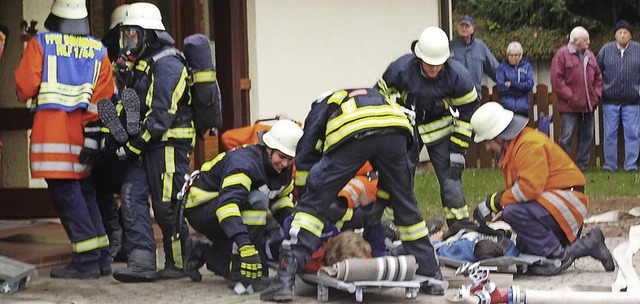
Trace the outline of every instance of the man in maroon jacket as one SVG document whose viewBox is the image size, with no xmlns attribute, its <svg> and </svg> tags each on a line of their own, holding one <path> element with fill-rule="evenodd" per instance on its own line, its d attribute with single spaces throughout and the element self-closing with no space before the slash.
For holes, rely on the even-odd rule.
<svg viewBox="0 0 640 304">
<path fill-rule="evenodd" d="M 578 26 L 571 31 L 568 45 L 562 47 L 555 53 L 551 67 L 551 79 L 553 91 L 557 92 L 557 106 L 561 116 L 561 132 L 559 144 L 567 154 L 571 155 L 571 145 L 573 134 L 577 131 L 578 135 L 575 162 L 580 169 L 584 171 L 590 158 L 590 145 L 593 139 L 594 131 L 594 112 L 602 95 L 602 75 L 593 52 L 588 50 L 590 42 L 588 32 L 584 27 Z"/>
</svg>

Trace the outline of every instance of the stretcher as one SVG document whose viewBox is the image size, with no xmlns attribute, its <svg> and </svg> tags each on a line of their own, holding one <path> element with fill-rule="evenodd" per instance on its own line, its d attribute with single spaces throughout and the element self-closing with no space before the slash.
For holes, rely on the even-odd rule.
<svg viewBox="0 0 640 304">
<path fill-rule="evenodd" d="M 405 298 L 410 299 L 415 299 L 419 291 L 421 284 L 425 282 L 429 285 L 441 285 L 445 291 L 448 287 L 448 282 L 424 276 L 416 275 L 412 280 L 404 281 L 359 281 L 349 282 L 343 281 L 330 277 L 307 273 L 299 273 L 300 279 L 309 284 L 317 285 L 317 302 L 327 302 L 329 295 L 329 288 L 333 288 L 355 294 L 355 300 L 359 303 L 363 301 L 363 294 L 367 292 L 381 291 L 385 289 L 394 288 L 405 288 Z"/>
<path fill-rule="evenodd" d="M 449 285 L 447 281 L 440 280 L 429 277 L 418 275 L 414 275 L 413 280 L 401 281 L 392 281 L 388 280 L 374 281 L 343 281 L 332 277 L 310 273 L 298 273 L 298 277 L 304 282 L 308 284 L 317 286 L 317 302 L 327 302 L 329 297 L 329 289 L 332 288 L 348 292 L 355 295 L 356 302 L 361 303 L 363 300 L 363 293 L 378 292 L 391 288 L 405 288 L 405 298 L 410 299 L 415 299 L 419 291 L 421 284 L 426 283 L 431 286 L 440 286 L 446 290 Z M 271 268 L 278 269 L 278 264 L 274 261 L 267 262 Z"/>
<path fill-rule="evenodd" d="M 557 267 L 561 266 L 561 260 L 557 259 L 549 259 L 545 257 L 526 254 L 521 254 L 517 256 L 504 256 L 482 260 L 477 262 L 479 266 L 486 267 L 494 267 L 496 272 L 504 272 L 513 273 L 515 268 L 516 273 L 522 274 L 527 272 L 528 266 L 533 265 L 547 265 L 551 264 Z M 460 260 L 437 255 L 437 258 L 441 264 L 449 267 L 456 268 L 460 267 L 466 263 L 470 263 L 468 261 Z"/>
</svg>

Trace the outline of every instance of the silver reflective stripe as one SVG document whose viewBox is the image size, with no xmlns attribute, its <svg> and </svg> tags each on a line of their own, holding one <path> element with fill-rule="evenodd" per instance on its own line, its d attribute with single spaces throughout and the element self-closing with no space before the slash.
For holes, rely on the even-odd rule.
<svg viewBox="0 0 640 304">
<path fill-rule="evenodd" d="M 349 193 L 353 200 L 356 207 L 360 206 L 360 200 L 361 200 L 360 195 L 361 195 L 365 196 L 367 195 L 365 185 L 359 180 L 354 178 L 342 189 L 345 190 Z M 361 194 L 359 195 L 355 190 L 353 187 L 354 186 L 361 190 L 360 191 Z"/>
<path fill-rule="evenodd" d="M 31 153 L 67 153 L 77 155 L 79 155 L 82 148 L 82 146 L 65 144 L 31 144 L 30 149 Z"/>
<path fill-rule="evenodd" d="M 567 221 L 574 235 L 578 232 L 579 226 L 574 216 L 569 209 L 564 203 L 561 199 L 551 192 L 542 192 L 542 196 L 550 202 L 559 210 L 562 215 Z"/>
<path fill-rule="evenodd" d="M 556 190 L 555 192 L 566 200 L 578 210 L 584 218 L 587 214 L 587 209 L 585 205 L 582 202 L 573 192 L 574 191 L 560 190 Z"/>
<path fill-rule="evenodd" d="M 515 181 L 514 185 L 511 188 L 513 194 L 517 201 L 518 202 L 525 202 L 529 200 L 524 196 L 524 195 L 519 187 L 518 182 L 519 181 Z"/>
<path fill-rule="evenodd" d="M 89 169 L 86 166 L 81 164 L 68 162 L 59 162 L 45 161 L 43 162 L 32 162 L 31 167 L 33 171 L 56 171 L 73 172 L 80 173 L 85 172 Z"/>
</svg>

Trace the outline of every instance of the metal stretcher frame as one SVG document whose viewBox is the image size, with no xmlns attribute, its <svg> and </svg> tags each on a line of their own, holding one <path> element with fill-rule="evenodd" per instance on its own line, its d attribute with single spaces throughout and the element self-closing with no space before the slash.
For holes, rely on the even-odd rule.
<svg viewBox="0 0 640 304">
<path fill-rule="evenodd" d="M 426 282 L 430 285 L 441 285 L 444 289 L 448 289 L 448 282 L 424 276 L 416 275 L 413 280 L 403 281 L 360 281 L 348 282 L 339 280 L 335 278 L 308 273 L 301 273 L 297 275 L 305 282 L 317 285 L 317 298 L 318 302 L 327 302 L 329 295 L 329 288 L 332 288 L 349 292 L 350 293 L 355 293 L 355 299 L 359 304 L 363 299 L 363 292 L 372 291 L 378 291 L 389 288 L 405 288 L 405 298 L 410 299 L 416 298 L 420 287 L 422 283 Z"/>
<path fill-rule="evenodd" d="M 545 257 L 526 254 L 521 254 L 517 256 L 505 256 L 487 259 L 482 260 L 478 262 L 480 266 L 494 267 L 498 268 L 494 272 L 513 272 L 512 266 L 515 266 L 517 273 L 526 273 L 528 266 L 533 265 L 545 265 L 552 264 L 559 268 L 562 262 L 558 259 L 548 259 Z M 441 264 L 455 268 L 459 267 L 465 263 L 470 263 L 467 261 L 454 259 L 438 255 L 437 258 Z"/>
</svg>

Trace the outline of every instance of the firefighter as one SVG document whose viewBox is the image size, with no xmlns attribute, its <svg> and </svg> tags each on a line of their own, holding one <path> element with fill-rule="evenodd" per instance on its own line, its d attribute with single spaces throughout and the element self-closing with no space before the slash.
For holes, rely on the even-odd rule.
<svg viewBox="0 0 640 304">
<path fill-rule="evenodd" d="M 195 255 L 190 253 L 187 265 L 190 276 L 194 281 L 200 281 L 201 277 L 197 269 L 206 261 L 207 268 L 226 278 L 232 288 L 241 288 L 240 293 L 250 287 L 255 291 L 261 290 L 262 277 L 268 277 L 268 271 L 263 240 L 268 211 L 282 226 L 285 219 L 292 213 L 293 205 L 291 193 L 293 189 L 292 168 L 298 142 L 303 132 L 301 126 L 290 120 L 284 119 L 276 122 L 269 131 L 260 134 L 260 145 L 246 145 L 220 154 L 210 161 L 203 164 L 200 175 L 191 188 L 185 210 L 185 214 L 191 226 L 214 243 L 215 247 L 197 243 L 193 244 Z"/>
<path fill-rule="evenodd" d="M 83 134 L 83 128 L 99 119 L 96 106 L 99 100 L 113 96 L 113 78 L 106 48 L 100 41 L 90 36 L 88 13 L 84 0 L 57 0 L 52 3 L 51 11 L 44 24 L 51 31 L 38 34 L 28 42 L 23 56 L 15 72 L 17 93 L 22 102 L 32 99 L 33 124 L 30 139 L 30 160 L 31 176 L 35 178 L 45 178 L 54 205 L 72 245 L 73 254 L 71 262 L 66 267 L 52 269 L 50 275 L 55 278 L 94 278 L 111 273 L 111 257 L 108 250 L 108 241 L 96 200 L 95 191 L 89 179 L 90 169 L 82 160 L 96 151 L 96 142 Z"/>
<path fill-rule="evenodd" d="M 458 62 L 450 58 L 449 41 L 444 31 L 436 27 L 428 27 L 422 33 L 419 40 L 413 42 L 411 48 L 414 54 L 408 54 L 391 63 L 375 87 L 383 94 L 390 97 L 397 97 L 400 104 L 406 107 L 411 116 L 415 118 L 414 135 L 418 144 L 414 145 L 410 152 L 410 162 L 415 169 L 422 145 L 425 145 L 436 174 L 440 187 L 440 192 L 446 220 L 450 227 L 454 221 L 466 221 L 469 217 L 469 210 L 465 200 L 461 178 L 466 162 L 466 153 L 472 132 L 469 120 L 479 103 L 478 94 L 468 71 Z"/>
<path fill-rule="evenodd" d="M 300 196 L 287 238 L 282 243 L 277 278 L 260 296 L 261 300 L 272 301 L 292 301 L 294 292 L 295 275 L 309 259 L 320 238 L 328 213 L 329 206 L 335 199 L 340 191 L 368 159 L 379 174 L 377 199 L 389 201 L 396 214 L 395 219 L 402 240 L 408 253 L 415 256 L 420 266 L 417 274 L 438 278 L 442 277 L 429 239 L 425 221 L 420 215 L 411 186 L 411 171 L 407 161 L 407 148 L 412 142 L 412 128 L 401 108 L 374 89 L 353 89 L 333 92 L 315 101 L 304 123 L 304 134 L 298 146 L 296 161 L 296 182 Z M 425 285 L 420 289 L 429 294 L 444 294 L 444 289 Z"/>
<path fill-rule="evenodd" d="M 586 256 L 590 256 L 600 261 L 607 271 L 613 271 L 615 267 L 612 255 L 605 245 L 603 232 L 597 226 L 583 237 L 580 236 L 589 203 L 585 191 L 586 180 L 584 175 L 572 160 L 561 148 L 544 134 L 526 126 L 528 119 L 502 107 L 498 102 L 488 102 L 480 107 L 472 116 L 470 122 L 476 133 L 473 141 L 479 143 L 485 141 L 485 149 L 501 153 L 502 157 L 498 165 L 505 177 L 506 188 L 488 196 L 485 202 L 479 204 L 473 213 L 473 218 L 483 223 L 490 218 L 494 220 L 501 218 L 510 225 L 517 234 L 516 245 L 520 252 L 560 260 L 561 264 L 530 265 L 526 273 L 540 275 L 555 275 L 569 267 L 575 259 Z"/>
<path fill-rule="evenodd" d="M 184 182 L 185 175 L 190 173 L 189 157 L 195 142 L 195 133 L 187 81 L 187 70 L 183 62 L 175 53 L 174 40 L 165 30 L 160 11 L 153 3 L 135 2 L 128 7 L 121 26 L 121 54 L 130 62 L 133 69 L 133 77 L 125 83 L 125 87 L 134 89 L 140 101 L 141 123 L 138 134 L 130 137 L 115 153 L 122 159 L 127 159 L 130 163 L 121 192 L 122 198 L 128 258 L 127 268 L 116 270 L 113 276 L 117 281 L 128 282 L 151 281 L 155 279 L 168 279 L 184 277 L 184 244 L 189 232 L 184 220 L 178 228 L 180 238 L 172 242 L 174 217 L 179 201 L 176 197 Z M 147 194 L 150 192 L 155 219 L 162 231 L 165 256 L 164 268 L 156 274 L 155 240 L 148 209 Z"/>
</svg>

